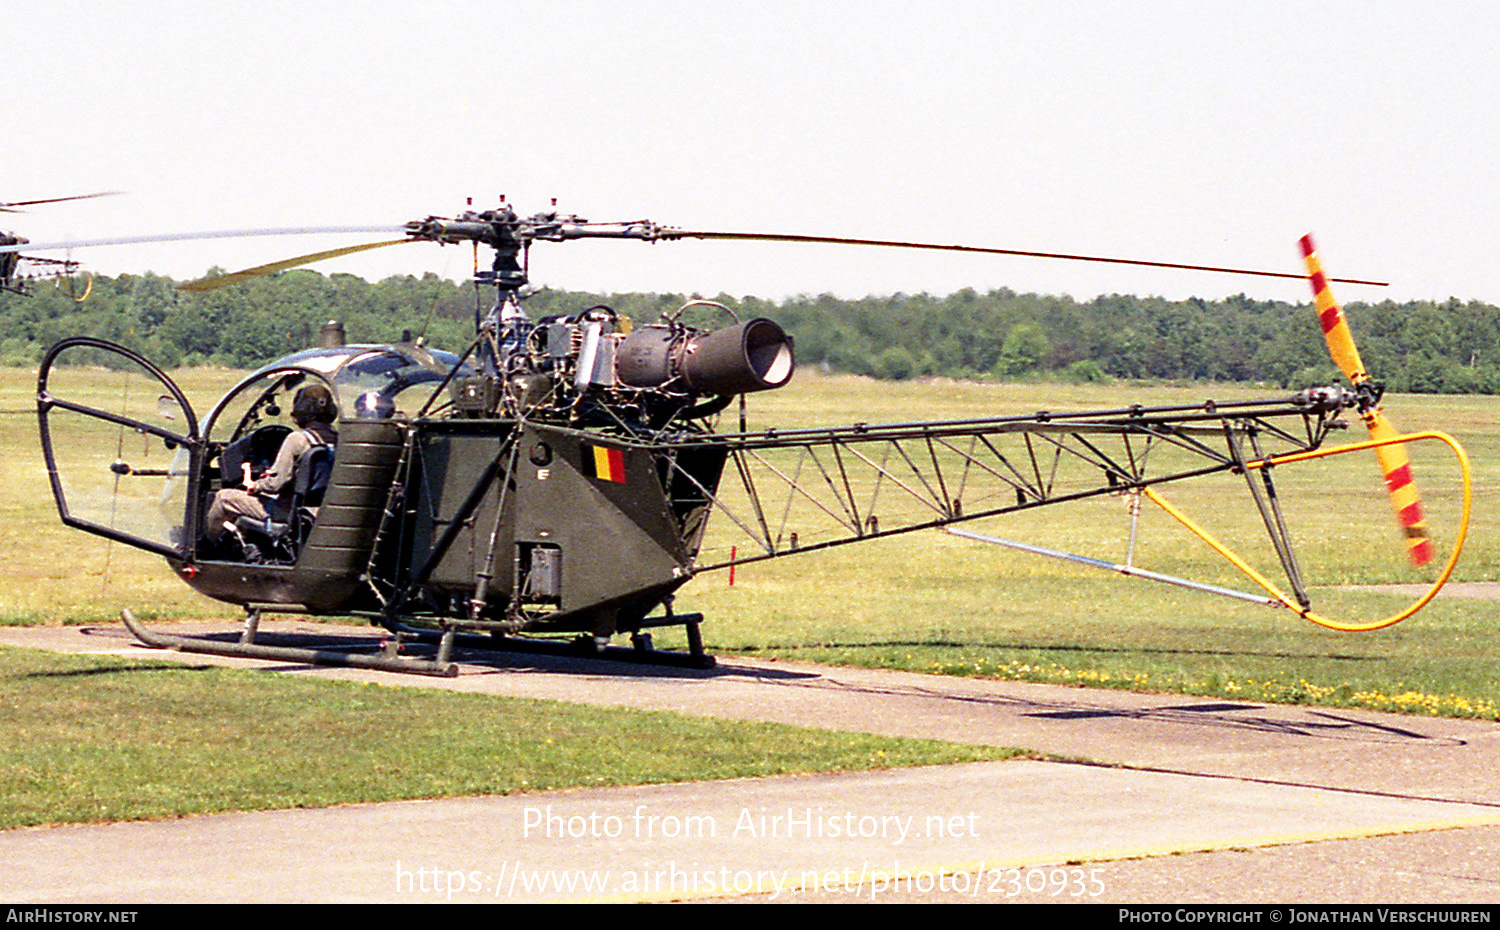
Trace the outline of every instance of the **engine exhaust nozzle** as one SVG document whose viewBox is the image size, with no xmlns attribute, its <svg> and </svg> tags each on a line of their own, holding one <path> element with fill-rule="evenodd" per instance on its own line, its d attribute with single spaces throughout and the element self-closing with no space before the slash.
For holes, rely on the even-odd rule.
<svg viewBox="0 0 1500 930">
<path fill-rule="evenodd" d="M 773 320 L 758 318 L 708 333 L 675 334 L 663 327 L 646 327 L 631 334 L 622 343 L 617 354 L 617 374 L 621 382 L 636 387 L 660 387 L 677 378 L 694 394 L 732 395 L 780 388 L 790 380 L 795 368 L 792 338 Z"/>
</svg>

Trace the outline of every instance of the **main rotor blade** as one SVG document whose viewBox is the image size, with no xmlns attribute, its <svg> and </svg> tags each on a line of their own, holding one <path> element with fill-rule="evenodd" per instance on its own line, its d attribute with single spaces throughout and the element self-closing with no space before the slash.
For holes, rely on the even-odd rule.
<svg viewBox="0 0 1500 930">
<path fill-rule="evenodd" d="M 50 243 L 0 245 L 0 254 L 18 251 L 54 250 L 113 245 L 192 240 L 203 240 L 235 238 L 324 234 L 369 233 L 402 233 L 406 227 L 399 225 L 358 226 L 304 227 L 232 230 L 163 234 L 54 242 Z"/>
<path fill-rule="evenodd" d="M 660 239 L 692 238 L 706 240 L 757 241 L 860 245 L 1002 255 L 1082 261 L 1291 279 L 1304 278 L 1301 274 L 1241 268 L 1155 261 L 1068 253 L 1045 252 L 922 242 L 770 233 L 748 233 L 682 230 L 667 228 L 660 233 Z M 1387 287 L 1390 282 L 1339 278 L 1332 280 L 1344 283 Z"/>
<path fill-rule="evenodd" d="M 89 194 L 55 198 L 14 202 L 8 202 L 0 203 L 0 211 L 7 212 L 25 212 L 10 208 L 95 198 L 118 195 L 125 193 L 120 191 L 107 191 Z"/>
<path fill-rule="evenodd" d="M 319 261 L 392 245 L 421 241 L 408 238 L 403 238 L 317 252 L 221 275 L 207 277 L 177 285 L 179 290 L 201 292 L 215 289 L 257 277 L 264 276 Z"/>
</svg>

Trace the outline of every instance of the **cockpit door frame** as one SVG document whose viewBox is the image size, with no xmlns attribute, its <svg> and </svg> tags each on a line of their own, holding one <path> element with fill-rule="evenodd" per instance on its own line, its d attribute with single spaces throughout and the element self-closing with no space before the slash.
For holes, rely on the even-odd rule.
<svg viewBox="0 0 1500 930">
<path fill-rule="evenodd" d="M 178 560 L 187 561 L 199 531 L 200 509 L 197 505 L 200 490 L 204 448 L 195 413 L 183 392 L 160 368 L 139 354 L 121 345 L 93 337 L 73 337 L 59 342 L 50 349 L 39 367 L 37 394 L 38 418 L 42 450 L 59 515 L 65 525 Z M 188 451 L 188 460 L 182 539 L 174 546 L 118 530 L 77 516 L 70 512 L 54 453 L 48 415 L 55 407 L 99 419 L 154 436 Z M 68 350 L 85 346 L 121 356 L 157 380 L 182 411 L 189 431 L 184 435 L 141 421 L 51 395 L 48 390 L 48 379 L 57 356 Z"/>
</svg>

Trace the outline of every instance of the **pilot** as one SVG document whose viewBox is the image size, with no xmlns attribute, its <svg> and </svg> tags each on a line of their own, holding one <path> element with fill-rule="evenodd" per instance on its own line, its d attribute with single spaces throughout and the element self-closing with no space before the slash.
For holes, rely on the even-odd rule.
<svg viewBox="0 0 1500 930">
<path fill-rule="evenodd" d="M 226 488 L 217 492 L 205 518 L 205 531 L 209 540 L 218 540 L 242 515 L 263 521 L 269 516 L 268 506 L 274 506 L 277 499 L 291 494 L 297 463 L 314 448 L 335 446 L 338 437 L 332 425 L 339 413 L 330 389 L 320 384 L 312 384 L 299 389 L 294 399 L 291 417 L 299 428 L 286 436 L 270 469 L 258 479 L 252 479 L 249 463 L 244 463 L 244 489 Z"/>
</svg>

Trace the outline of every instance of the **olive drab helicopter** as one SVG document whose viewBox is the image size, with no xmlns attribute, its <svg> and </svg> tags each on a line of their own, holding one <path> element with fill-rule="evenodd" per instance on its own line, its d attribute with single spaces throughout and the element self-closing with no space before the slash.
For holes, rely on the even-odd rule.
<svg viewBox="0 0 1500 930">
<path fill-rule="evenodd" d="M 554 211 L 523 218 L 502 202 L 498 208 L 389 226 L 400 237 L 322 252 L 182 285 L 201 290 L 342 254 L 404 243 L 472 243 L 493 250 L 493 262 L 475 278 L 496 293 L 466 350 L 450 355 L 411 339 L 391 345 L 346 345 L 336 324 L 325 327 L 319 346 L 272 362 L 246 377 L 200 419 L 172 378 L 134 351 L 94 338 L 68 338 L 50 349 L 39 368 L 37 397 L 43 452 L 63 523 L 164 556 L 174 572 L 196 591 L 247 610 L 240 643 L 154 633 L 125 611 L 126 624 L 148 645 L 202 652 L 452 675 L 454 646 L 513 649 L 519 642 L 557 636 L 587 653 L 710 666 L 699 631 L 703 615 L 674 613 L 673 593 L 703 572 L 928 529 L 1276 607 L 1338 630 L 1371 629 L 1399 621 L 1427 603 L 1454 569 L 1467 527 L 1470 482 L 1461 447 L 1444 433 L 1399 434 L 1380 411 L 1381 387 L 1364 369 L 1328 281 L 1322 271 L 1310 239 L 1303 239 L 1307 275 L 917 242 L 675 229 L 650 222 L 594 223 Z M 590 238 L 664 242 L 686 239 L 830 243 L 1100 261 L 1311 280 L 1331 353 L 1350 381 L 1270 399 L 934 421 L 751 431 L 744 425 L 744 396 L 786 386 L 795 371 L 793 338 L 769 318 L 738 319 L 730 307 L 698 299 L 653 321 L 631 321 L 607 306 L 532 320 L 524 310 L 531 245 Z M 1419 440 L 1445 443 L 1463 464 L 1463 512 L 1450 552 L 1426 596 L 1400 614 L 1373 621 L 1343 622 L 1314 611 L 1272 475 L 1279 465 L 1375 449 L 1412 563 L 1438 566 L 1404 448 Z M 1104 495 L 1128 495 L 1155 503 L 1245 572 L 1260 590 L 1246 592 L 960 529 L 954 524 Z M 295 425 L 287 420 L 298 391 L 314 383 L 330 390 L 341 412 L 332 456 L 305 456 L 278 512 L 207 528 L 206 513 L 215 495 L 268 468 Z M 1285 578 L 1285 589 L 1251 567 L 1164 497 L 1160 487 L 1213 474 L 1242 476 Z M 382 652 L 282 648 L 255 642 L 262 612 L 361 617 L 390 631 Z M 124 396 L 97 397 L 84 373 L 102 366 L 126 376 Z M 649 631 L 666 625 L 685 628 L 687 654 L 653 650 Z M 1366 421 L 1370 440 L 1329 446 L 1349 410 Z M 705 547 L 711 513 L 738 545 Z M 429 658 L 399 654 L 412 641 L 436 646 Z M 719 426 L 738 400 L 739 429 Z M 616 634 L 631 637 L 628 647 L 607 647 Z M 201 237 L 309 231 L 260 230 Z"/>
</svg>

